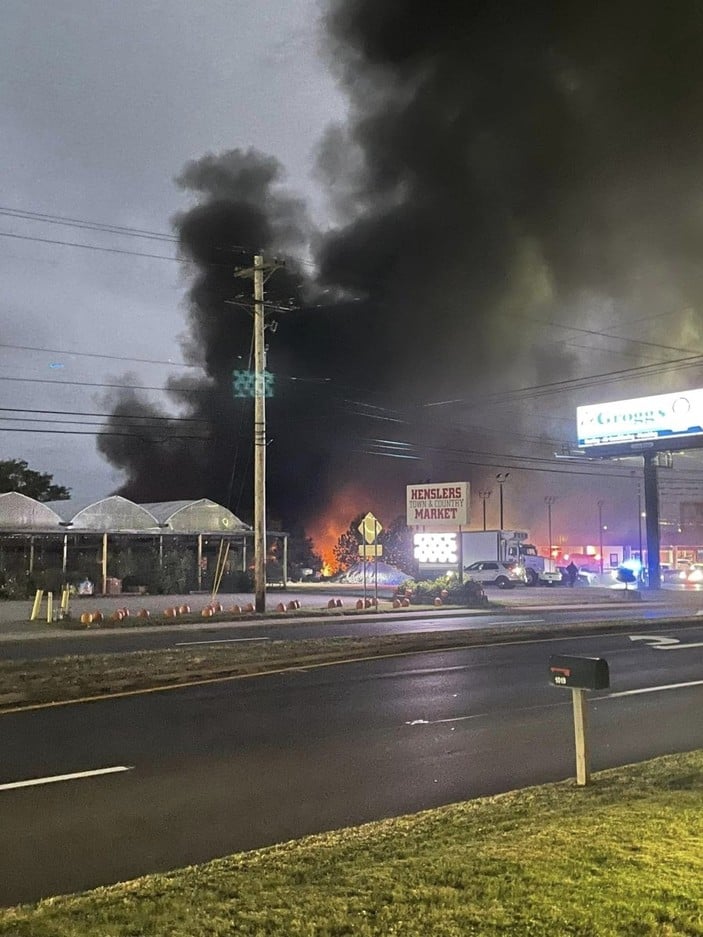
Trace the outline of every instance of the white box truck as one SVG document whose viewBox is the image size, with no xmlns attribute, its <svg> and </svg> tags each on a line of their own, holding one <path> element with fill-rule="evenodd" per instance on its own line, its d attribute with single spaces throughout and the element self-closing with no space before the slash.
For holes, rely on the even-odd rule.
<svg viewBox="0 0 703 937">
<path fill-rule="evenodd" d="M 527 531 L 488 530 L 484 531 L 461 531 L 461 561 L 464 569 L 472 563 L 483 560 L 511 562 L 525 566 L 528 585 L 550 585 L 561 582 L 561 573 L 557 570 L 553 560 L 539 555 L 535 546 L 528 542 L 529 536 Z"/>
</svg>

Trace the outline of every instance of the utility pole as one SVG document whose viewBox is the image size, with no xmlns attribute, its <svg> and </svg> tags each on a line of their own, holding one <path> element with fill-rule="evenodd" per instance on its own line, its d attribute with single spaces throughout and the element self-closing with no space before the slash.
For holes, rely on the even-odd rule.
<svg viewBox="0 0 703 937">
<path fill-rule="evenodd" d="M 260 251 L 254 256 L 254 267 L 236 271 L 235 276 L 242 278 L 253 278 L 254 297 L 253 318 L 254 348 L 254 380 L 253 384 L 254 408 L 254 564 L 255 589 L 255 610 L 259 613 L 266 612 L 266 416 L 265 401 L 267 388 L 266 383 L 266 370 L 264 286 L 264 271 L 276 269 L 280 264 L 265 264 L 263 255 Z"/>
<path fill-rule="evenodd" d="M 264 263 L 262 254 L 257 254 L 254 258 L 254 369 L 255 373 L 254 430 L 254 542 L 255 564 L 255 609 L 259 614 L 266 611 L 266 422 L 265 399 L 265 353 L 264 332 L 265 328 L 263 268 Z"/>
</svg>

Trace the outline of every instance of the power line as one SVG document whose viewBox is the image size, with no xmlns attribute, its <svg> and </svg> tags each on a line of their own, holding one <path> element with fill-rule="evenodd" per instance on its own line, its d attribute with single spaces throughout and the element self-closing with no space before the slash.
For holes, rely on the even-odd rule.
<svg viewBox="0 0 703 937">
<path fill-rule="evenodd" d="M 74 381 L 65 381 L 37 378 L 24 378 L 0 375 L 0 381 L 68 386 L 110 388 L 128 390 L 148 390 L 164 392 L 189 393 L 209 393 L 213 387 L 185 387 L 173 388 L 142 385 L 136 385 L 121 383 L 109 383 Z"/>
<path fill-rule="evenodd" d="M 102 222 L 95 222 L 85 219 L 78 219 L 69 217 L 13 208 L 6 206 L 0 206 L 0 215 L 21 220 L 32 221 L 90 230 L 127 236 L 173 242 L 177 242 L 178 238 L 174 235 L 161 232 L 156 232 L 138 228 L 118 225 Z"/>
<path fill-rule="evenodd" d="M 110 418 L 131 419 L 146 419 L 155 421 L 182 422 L 210 423 L 211 421 L 201 418 L 193 418 L 178 416 L 168 416 L 108 413 L 108 414 L 92 412 L 73 411 L 46 410 L 23 408 L 15 408 L 1 407 L 0 412 L 27 413 L 46 413 L 54 415 L 75 416 L 90 416 Z M 8 419 L 1 416 L 0 419 Z"/>
<path fill-rule="evenodd" d="M 107 222 L 100 222 L 4 206 L 0 206 L 0 216 L 26 221 L 59 225 L 121 236 L 142 238 L 176 244 L 180 243 L 178 236 L 146 229 L 118 225 Z M 85 249 L 118 253 L 161 259 L 195 263 L 204 266 L 230 266 L 226 264 L 198 261 L 187 258 L 177 258 L 127 250 L 16 234 L 8 232 L 0 232 L 0 236 L 26 240 L 57 244 L 64 246 L 81 247 Z M 231 244 L 224 246 L 215 245 L 216 249 L 233 251 L 254 255 L 259 247 Z M 295 263 L 313 268 L 317 266 L 314 262 L 295 257 Z"/>
<path fill-rule="evenodd" d="M 616 380 L 628 380 L 652 375 L 671 370 L 673 365 L 677 365 L 677 369 L 703 366 L 703 355 L 693 355 L 656 364 L 645 365 L 584 377 L 560 380 L 491 394 L 429 402 L 420 406 L 427 407 L 435 407 L 453 404 L 471 403 L 508 403 L 518 397 L 523 399 L 536 397 L 571 389 L 581 389 L 603 383 L 610 383 Z"/>
<path fill-rule="evenodd" d="M 6 348 L 16 350 L 22 350 L 79 357 L 87 357 L 132 362 L 169 365 L 175 367 L 194 368 L 201 369 L 202 365 L 183 362 L 176 362 L 160 359 L 141 358 L 100 353 L 94 353 L 63 349 L 48 348 L 36 346 L 30 346 L 7 343 L 0 342 L 0 348 Z"/>
<path fill-rule="evenodd" d="M 0 427 L 0 432 L 31 433 L 66 435 L 111 436 L 130 438 L 152 441 L 168 442 L 172 440 L 212 441 L 213 436 L 175 435 L 170 433 L 166 436 L 155 435 L 150 437 L 142 433 L 129 433 L 114 431 L 96 431 L 44 429 L 36 428 Z"/>
<path fill-rule="evenodd" d="M 126 255 L 144 257 L 179 262 L 187 262 L 185 258 L 180 258 L 163 255 L 159 255 L 143 252 L 132 251 L 125 249 L 86 244 L 87 243 L 72 242 L 60 240 L 0 231 L 0 236 L 27 241 L 38 242 L 57 245 L 76 247 L 101 252 L 105 252 Z"/>
</svg>

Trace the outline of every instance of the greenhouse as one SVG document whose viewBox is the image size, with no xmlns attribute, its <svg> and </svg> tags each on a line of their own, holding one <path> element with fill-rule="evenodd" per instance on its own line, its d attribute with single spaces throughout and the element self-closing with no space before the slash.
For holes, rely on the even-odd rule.
<svg viewBox="0 0 703 937">
<path fill-rule="evenodd" d="M 63 584 L 86 585 L 103 594 L 115 594 L 125 591 L 141 593 L 182 593 L 212 590 L 219 567 L 222 592 L 251 590 L 250 566 L 253 559 L 253 530 L 230 510 L 208 499 L 139 504 L 116 494 L 89 503 L 70 500 L 41 503 L 18 492 L 0 493 L 0 596 L 26 597 L 38 588 L 58 591 Z M 287 533 L 266 532 L 271 556 L 266 566 L 269 580 L 287 582 Z"/>
</svg>

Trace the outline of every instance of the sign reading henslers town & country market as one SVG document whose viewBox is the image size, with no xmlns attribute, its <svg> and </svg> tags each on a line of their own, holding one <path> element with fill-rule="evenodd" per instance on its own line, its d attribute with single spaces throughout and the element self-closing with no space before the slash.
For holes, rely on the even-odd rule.
<svg viewBox="0 0 703 937">
<path fill-rule="evenodd" d="M 415 484 L 406 487 L 406 522 L 408 526 L 427 529 L 454 530 L 461 526 L 467 526 L 469 522 L 470 494 L 470 486 L 468 482 L 451 482 L 449 483 Z"/>
</svg>

